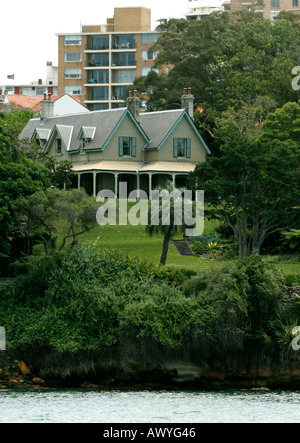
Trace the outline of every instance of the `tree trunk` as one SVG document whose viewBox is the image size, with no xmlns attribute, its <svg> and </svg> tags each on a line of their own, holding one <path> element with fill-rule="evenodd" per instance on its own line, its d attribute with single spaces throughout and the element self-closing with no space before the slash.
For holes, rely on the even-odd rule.
<svg viewBox="0 0 300 443">
<path fill-rule="evenodd" d="M 172 226 L 170 224 L 164 236 L 163 248 L 160 260 L 160 265 L 164 267 L 166 262 L 168 250 L 169 244 L 171 237 Z"/>
</svg>

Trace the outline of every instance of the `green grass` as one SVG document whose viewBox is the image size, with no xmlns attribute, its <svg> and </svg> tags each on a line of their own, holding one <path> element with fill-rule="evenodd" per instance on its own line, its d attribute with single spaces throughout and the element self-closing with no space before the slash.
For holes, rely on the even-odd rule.
<svg viewBox="0 0 300 443">
<path fill-rule="evenodd" d="M 96 225 L 94 229 L 78 237 L 79 240 L 85 244 L 95 244 L 97 249 L 101 250 L 106 249 L 114 249 L 123 251 L 133 257 L 138 257 L 141 259 L 158 265 L 162 251 L 163 239 L 163 234 L 150 236 L 146 233 L 145 226 L 138 225 L 132 226 L 128 224 L 124 226 L 113 226 L 109 225 L 103 226 Z M 189 269 L 198 272 L 213 267 L 220 267 L 229 261 L 225 261 L 204 259 L 194 256 L 183 256 L 179 255 L 174 245 L 170 242 L 167 260 L 167 265 L 179 268 Z M 276 263 L 276 266 L 281 269 L 285 273 L 300 273 L 300 263 Z M 216 222 L 205 220 L 204 234 L 212 232 L 216 226 Z M 60 230 L 59 241 L 61 241 L 63 234 L 66 229 L 63 225 L 60 225 Z M 183 237 L 177 234 L 178 239 Z"/>
</svg>

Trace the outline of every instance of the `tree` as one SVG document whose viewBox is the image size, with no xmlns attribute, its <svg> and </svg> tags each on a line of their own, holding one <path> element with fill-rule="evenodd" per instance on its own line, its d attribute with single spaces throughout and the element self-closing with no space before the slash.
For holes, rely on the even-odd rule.
<svg viewBox="0 0 300 443">
<path fill-rule="evenodd" d="M 82 190 L 73 190 L 65 191 L 54 188 L 50 188 L 44 191 L 39 191 L 29 196 L 19 198 L 14 205 L 15 214 L 21 230 L 25 236 L 30 247 L 27 248 L 27 254 L 31 254 L 32 238 L 39 239 L 44 245 L 46 254 L 50 254 L 50 247 L 54 245 L 58 238 L 54 236 L 54 232 L 58 232 L 57 222 L 61 221 L 68 225 L 68 230 L 63 239 L 60 250 L 64 248 L 69 238 L 73 238 L 71 246 L 74 246 L 78 241 L 78 236 L 94 228 L 96 224 L 96 212 L 98 208 L 94 198 L 89 196 Z"/>
<path fill-rule="evenodd" d="M 53 157 L 49 155 L 42 157 L 41 161 L 44 166 L 49 170 L 50 185 L 62 189 L 71 185 L 72 183 L 72 178 L 76 175 L 72 169 L 73 166 L 71 162 L 67 160 L 63 160 L 59 161 Z"/>
<path fill-rule="evenodd" d="M 160 265 L 164 266 L 167 258 L 169 243 L 174 235 L 179 232 L 182 232 L 184 228 L 181 217 L 183 213 L 182 208 L 182 190 L 176 189 L 172 182 L 168 181 L 165 189 L 161 188 L 157 188 L 157 195 L 163 198 L 159 198 L 156 205 L 151 205 L 151 209 L 148 213 L 148 223 L 146 227 L 146 232 L 151 236 L 156 233 L 162 232 L 164 237 L 162 253 L 160 259 Z"/>
<path fill-rule="evenodd" d="M 15 161 L 14 150 L 9 138 L 0 133 L 0 251 L 17 256 L 18 252 L 14 245 L 18 235 L 18 229 L 17 222 L 14 218 L 13 213 L 13 207 L 15 200 L 21 196 L 28 196 L 39 190 L 47 188 L 48 182 L 48 171 L 41 165 L 26 156 L 20 158 Z"/>
<path fill-rule="evenodd" d="M 54 233 L 56 230 L 54 224 L 57 219 L 57 215 L 54 206 L 54 199 L 50 197 L 51 190 L 49 191 L 38 191 L 33 194 L 26 197 L 21 197 L 16 200 L 13 206 L 15 216 L 19 226 L 19 229 L 25 237 L 25 243 L 26 247 L 24 251 L 25 255 L 31 255 L 34 241 L 42 240 L 47 256 L 50 252 L 50 248 L 55 244 L 55 238 Z M 58 199 L 60 197 L 56 195 Z"/>
<path fill-rule="evenodd" d="M 261 135 L 251 137 L 246 133 L 238 134 L 232 130 L 232 125 L 228 124 L 227 131 L 230 135 L 221 147 L 219 156 L 208 157 L 206 163 L 197 165 L 195 172 L 190 176 L 194 187 L 205 191 L 205 200 L 212 205 L 212 209 L 207 211 L 206 214 L 221 220 L 231 227 L 233 233 L 239 245 L 239 257 L 243 258 L 252 253 L 260 253 L 261 247 L 264 241 L 270 234 L 293 226 L 298 212 L 300 189 L 300 183 L 297 175 L 299 167 L 300 153 L 299 143 L 293 139 L 294 130 L 295 106 L 298 114 L 300 109 L 299 105 L 293 104 L 287 104 L 282 109 L 270 114 L 263 126 Z M 282 140 L 276 138 L 276 131 L 270 131 L 270 125 L 272 126 L 278 115 L 284 115 L 285 133 L 286 138 Z"/>
<path fill-rule="evenodd" d="M 181 106 L 178 98 L 182 93 L 183 87 L 191 87 L 195 100 L 195 109 L 196 123 L 202 136 L 213 152 L 217 153 L 222 140 L 217 138 L 215 131 L 218 126 L 217 121 L 228 108 L 238 112 L 246 106 L 256 106 L 258 98 L 262 97 L 281 108 L 286 102 L 298 102 L 300 93 L 292 88 L 292 69 L 299 64 L 299 53 L 300 23 L 291 14 L 280 14 L 279 19 L 273 22 L 264 19 L 255 13 L 247 12 L 230 19 L 227 13 L 212 14 L 203 20 L 187 22 L 173 19 L 157 28 L 161 33 L 152 49 L 159 52 L 155 64 L 157 68 L 170 67 L 169 75 L 156 76 L 151 73 L 134 81 L 134 86 L 141 94 L 145 93 L 149 110 L 170 109 Z"/>
</svg>

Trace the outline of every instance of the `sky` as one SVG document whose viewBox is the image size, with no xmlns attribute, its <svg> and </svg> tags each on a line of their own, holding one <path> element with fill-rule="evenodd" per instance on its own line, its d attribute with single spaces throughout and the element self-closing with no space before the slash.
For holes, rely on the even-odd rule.
<svg viewBox="0 0 300 443">
<path fill-rule="evenodd" d="M 45 80 L 47 76 L 47 70 L 46 65 L 47 61 L 52 61 L 53 65 L 57 67 L 58 59 L 58 40 L 57 33 L 73 33 L 80 32 L 81 25 L 88 24 L 105 24 L 107 18 L 113 17 L 115 7 L 143 6 L 151 9 L 152 29 L 158 24 L 156 20 L 167 17 L 182 18 L 188 7 L 188 0 L 72 0 L 52 0 L 48 2 L 39 0 L 1 0 L 0 53 L 0 85 L 14 85 L 27 83 L 41 79 Z M 9 80 L 6 76 L 14 74 L 15 80 Z"/>
</svg>

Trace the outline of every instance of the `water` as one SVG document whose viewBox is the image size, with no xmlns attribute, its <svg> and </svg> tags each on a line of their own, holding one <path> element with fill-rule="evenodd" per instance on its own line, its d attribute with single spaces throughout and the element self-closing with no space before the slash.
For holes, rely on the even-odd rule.
<svg viewBox="0 0 300 443">
<path fill-rule="evenodd" d="M 148 423 L 273 423 L 300 423 L 300 392 L 264 391 L 231 391 L 227 392 L 185 391 L 80 391 L 76 390 L 58 391 L 15 391 L 5 390 L 0 392 L 0 423 Z"/>
</svg>

